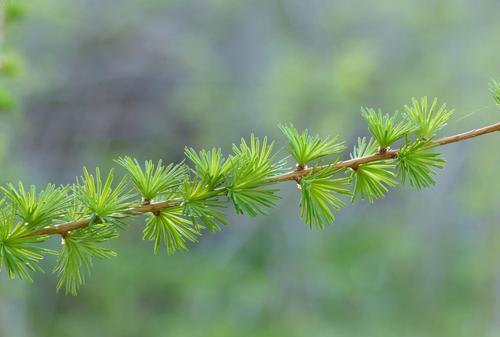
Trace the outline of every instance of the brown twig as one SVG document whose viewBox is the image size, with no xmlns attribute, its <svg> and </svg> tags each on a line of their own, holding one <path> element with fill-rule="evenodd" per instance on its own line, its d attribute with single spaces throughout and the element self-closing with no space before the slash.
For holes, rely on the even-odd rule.
<svg viewBox="0 0 500 337">
<path fill-rule="evenodd" d="M 497 131 L 500 131 L 500 122 L 482 128 L 476 129 L 463 133 L 455 135 L 442 138 L 438 140 L 432 142 L 433 144 L 440 145 L 444 145 L 453 143 L 461 141 L 472 138 L 490 133 Z"/>
<path fill-rule="evenodd" d="M 78 220 L 66 223 L 55 226 L 47 227 L 27 233 L 27 236 L 33 236 L 52 235 L 56 234 L 65 235 L 74 230 L 88 226 L 92 220 L 88 218 Z M 438 146 L 459 142 L 465 140 L 497 131 L 500 131 L 500 122 L 482 128 L 476 129 L 463 133 L 442 138 L 431 142 L 431 144 Z M 385 152 L 381 152 L 368 156 L 339 162 L 335 164 L 335 168 L 339 169 L 350 168 L 358 168 L 360 165 L 377 161 L 395 159 L 398 154 L 398 150 L 386 150 Z M 129 212 L 130 216 L 147 213 L 158 213 L 167 208 L 182 205 L 182 199 L 177 198 L 169 200 L 153 203 L 130 209 Z M 275 183 L 293 180 L 298 181 L 302 177 L 307 175 L 314 171 L 320 170 L 331 166 L 329 165 L 320 166 L 311 168 L 304 167 L 272 178 L 267 183 Z"/>
</svg>

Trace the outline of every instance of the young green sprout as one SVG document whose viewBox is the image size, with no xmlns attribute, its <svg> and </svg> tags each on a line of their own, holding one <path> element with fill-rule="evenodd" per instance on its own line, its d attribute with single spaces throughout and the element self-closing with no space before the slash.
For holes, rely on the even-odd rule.
<svg viewBox="0 0 500 337">
<path fill-rule="evenodd" d="M 330 224 L 335 220 L 333 210 L 340 210 L 346 203 L 341 199 L 340 195 L 350 195 L 349 184 L 349 178 L 340 176 L 340 170 L 336 169 L 334 164 L 326 168 L 314 172 L 314 170 L 309 174 L 303 177 L 299 181 L 301 196 L 299 205 L 300 209 L 300 215 L 311 228 L 319 228 L 321 229 Z"/>
<path fill-rule="evenodd" d="M 181 184 L 186 175 L 186 168 L 182 165 L 177 165 L 169 164 L 166 167 L 160 159 L 156 165 L 150 160 L 144 162 L 144 168 L 142 168 L 139 162 L 135 159 L 126 156 L 115 161 L 127 170 L 135 188 L 142 195 L 144 204 L 148 204 L 158 196 L 167 193 Z"/>
<path fill-rule="evenodd" d="M 15 205 L 14 209 L 17 214 L 29 229 L 40 228 L 52 224 L 53 220 L 59 219 L 64 213 L 67 207 L 68 197 L 68 187 L 56 187 L 52 184 L 48 184 L 45 189 L 38 193 L 35 185 L 31 185 L 28 191 L 25 188 L 23 183 L 19 181 L 17 189 L 14 185 L 10 184 L 0 188 L 11 205 Z"/>
<path fill-rule="evenodd" d="M 280 198 L 277 195 L 278 189 L 266 187 L 266 182 L 273 177 L 283 171 L 284 160 L 275 160 L 275 154 L 273 154 L 273 143 L 269 144 L 266 136 L 262 142 L 252 134 L 249 144 L 242 138 L 240 146 L 233 145 L 233 155 L 230 156 L 231 166 L 228 171 L 227 184 L 227 196 L 233 203 L 238 214 L 247 214 L 251 216 L 266 215 L 266 208 L 271 208 L 275 206 L 275 202 Z"/>
<path fill-rule="evenodd" d="M 408 134 L 412 129 L 411 125 L 403 121 L 398 120 L 399 117 L 397 113 L 392 114 L 394 115 L 385 114 L 379 109 L 377 113 L 373 108 L 362 108 L 362 116 L 367 122 L 369 131 L 378 144 L 379 150 L 382 153 L 389 149 L 391 145 Z"/>
<path fill-rule="evenodd" d="M 393 172 L 395 165 L 389 161 L 377 161 L 359 165 L 355 168 L 351 168 L 351 178 L 353 185 L 353 191 L 352 200 L 353 202 L 359 197 L 363 199 L 368 199 L 372 204 L 375 199 L 381 198 L 388 192 L 390 187 L 396 186 L 398 182 L 395 180 L 396 176 Z M 357 159 L 372 155 L 377 153 L 377 144 L 372 137 L 367 143 L 365 136 L 362 138 L 358 138 L 358 142 L 350 156 L 351 159 Z"/>
<path fill-rule="evenodd" d="M 405 116 L 409 124 L 413 126 L 415 132 L 421 140 L 427 140 L 431 139 L 436 135 L 438 131 L 445 127 L 447 122 L 452 116 L 454 111 L 446 109 L 446 104 L 442 104 L 441 106 L 437 107 L 437 98 L 434 99 L 429 107 L 427 97 L 424 97 L 419 100 L 412 98 L 412 106 L 405 105 L 406 116 Z"/>
<path fill-rule="evenodd" d="M 288 142 L 289 151 L 295 160 L 299 168 L 304 168 L 306 164 L 320 158 L 337 154 L 343 151 L 345 147 L 343 142 L 338 142 L 338 137 L 332 137 L 334 138 L 326 137 L 322 138 L 317 135 L 313 136 L 309 134 L 308 130 L 304 130 L 301 134 L 291 123 L 286 125 L 279 125 L 279 127 Z"/>
<path fill-rule="evenodd" d="M 198 176 L 201 180 L 207 184 L 210 189 L 213 189 L 223 184 L 225 176 L 231 166 L 231 162 L 227 160 L 223 157 L 221 149 L 212 148 L 211 151 L 202 150 L 197 152 L 192 148 L 185 148 L 185 155 L 194 165 L 193 173 Z"/>
<path fill-rule="evenodd" d="M 492 95 L 495 102 L 498 108 L 499 107 L 500 109 L 500 82 L 493 79 L 492 79 L 489 86 L 489 90 Z"/>
<path fill-rule="evenodd" d="M 442 169 L 446 160 L 439 157 L 441 153 L 430 151 L 434 146 L 424 142 L 418 141 L 414 143 L 404 145 L 399 152 L 396 162 L 397 164 L 397 171 L 403 184 L 408 181 L 412 187 L 421 188 L 430 187 L 436 183 L 432 176 L 436 173 L 432 168 L 437 168 Z"/>
</svg>

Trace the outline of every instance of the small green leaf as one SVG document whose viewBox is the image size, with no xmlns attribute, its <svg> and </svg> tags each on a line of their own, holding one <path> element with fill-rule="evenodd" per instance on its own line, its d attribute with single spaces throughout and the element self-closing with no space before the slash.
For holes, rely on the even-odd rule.
<svg viewBox="0 0 500 337">
<path fill-rule="evenodd" d="M 304 165 L 316 159 L 339 153 L 345 149 L 344 143 L 338 142 L 338 137 L 331 138 L 329 137 L 320 138 L 319 135 L 313 136 L 308 133 L 308 130 L 304 130 L 301 134 L 291 123 L 287 125 L 279 125 L 279 127 L 285 137 L 287 138 L 290 152 L 299 165 Z"/>
<path fill-rule="evenodd" d="M 54 254 L 54 251 L 34 245 L 44 242 L 47 236 L 27 237 L 28 229 L 24 224 L 17 222 L 15 209 L 10 206 L 4 206 L 0 211 L 0 273 L 4 265 L 8 274 L 11 279 L 17 278 L 24 280 L 33 281 L 29 272 L 39 271 L 43 271 L 38 262 L 44 258 L 43 254 Z"/>
<path fill-rule="evenodd" d="M 231 166 L 226 179 L 228 181 L 227 192 L 227 196 L 232 200 L 238 214 L 247 214 L 253 216 L 266 213 L 264 208 L 269 208 L 274 206 L 274 202 L 279 198 L 276 194 L 277 189 L 262 187 L 273 177 L 283 171 L 284 162 L 281 160 L 275 162 L 272 152 L 273 144 L 268 144 L 266 136 L 262 142 L 252 134 L 249 145 L 243 138 L 239 147 L 233 144 L 233 149 L 234 155 L 230 157 Z"/>
<path fill-rule="evenodd" d="M 186 241 L 195 242 L 197 241 L 197 236 L 200 234 L 197 228 L 195 228 L 191 222 L 182 216 L 182 207 L 173 207 L 155 214 L 148 215 L 144 231 L 144 238 L 154 242 L 154 253 L 157 254 L 159 248 L 162 243 L 166 244 L 167 253 L 170 255 L 180 249 L 187 250 Z"/>
<path fill-rule="evenodd" d="M 412 126 L 417 135 L 423 140 L 428 140 L 434 137 L 439 130 L 446 126 L 447 122 L 452 115 L 454 111 L 446 109 L 446 104 L 442 104 L 438 109 L 437 104 L 437 98 L 435 98 L 429 107 L 427 97 L 424 97 L 419 100 L 412 98 L 412 106 L 405 105 L 404 109 L 406 112 L 405 117 Z"/>
<path fill-rule="evenodd" d="M 489 90 L 492 95 L 494 100 L 495 100 L 497 106 L 500 107 L 500 82 L 499 82 L 494 79 L 492 79 L 489 86 Z"/>
<path fill-rule="evenodd" d="M 112 222 L 111 216 L 116 217 L 120 217 L 127 212 L 132 203 L 130 201 L 133 196 L 130 192 L 125 180 L 123 179 L 113 188 L 114 175 L 112 169 L 108 174 L 105 181 L 103 182 L 99 168 L 96 168 L 95 176 L 89 173 L 87 169 L 83 167 L 83 176 L 81 180 L 77 180 L 77 184 L 74 192 L 79 200 L 89 211 L 95 218 L 103 222 Z"/>
<path fill-rule="evenodd" d="M 412 130 L 411 126 L 404 121 L 398 121 L 398 115 L 396 112 L 391 116 L 387 114 L 383 114 L 381 110 L 376 111 L 371 108 L 362 108 L 362 116 L 367 122 L 369 131 L 376 140 L 377 140 L 380 151 L 389 148 L 394 143 L 406 135 Z"/>
<path fill-rule="evenodd" d="M 195 227 L 202 228 L 206 227 L 211 232 L 220 230 L 219 224 L 227 225 L 227 222 L 224 218 L 225 213 L 221 210 L 226 206 L 218 199 L 218 193 L 209 190 L 207 185 L 206 185 L 201 181 L 192 181 L 186 180 L 181 189 L 181 193 L 183 197 L 183 214 L 191 219 Z"/>
<path fill-rule="evenodd" d="M 123 157 L 115 161 L 128 171 L 128 172 L 136 189 L 141 193 L 145 201 L 149 202 L 161 194 L 164 194 L 177 187 L 181 184 L 186 174 L 186 170 L 184 165 L 176 165 L 170 164 L 165 167 L 160 159 L 156 165 L 151 160 L 145 161 L 143 169 L 137 160 L 129 157 Z"/>
<path fill-rule="evenodd" d="M 381 198 L 388 192 L 388 188 L 397 185 L 397 181 L 394 179 L 395 175 L 392 171 L 396 166 L 386 161 L 379 161 L 359 165 L 356 169 L 351 169 L 351 178 L 354 184 L 352 200 L 353 203 L 358 196 L 363 199 L 368 198 L 370 203 L 374 203 L 374 199 Z M 355 159 L 374 154 L 377 152 L 377 145 L 372 137 L 367 144 L 366 138 L 358 138 L 358 144 L 350 155 L 351 159 Z"/>
<path fill-rule="evenodd" d="M 347 188 L 349 185 L 349 177 L 333 178 L 340 170 L 335 169 L 333 163 L 331 166 L 312 173 L 301 178 L 299 184 L 301 190 L 300 209 L 301 216 L 311 228 L 323 228 L 327 225 L 332 223 L 335 219 L 332 209 L 337 210 L 346 204 L 338 195 L 350 195 L 351 193 Z"/>
<path fill-rule="evenodd" d="M 68 201 L 67 206 L 61 219 L 56 223 L 60 223 L 59 224 L 68 222 L 77 221 L 84 218 L 91 216 L 89 209 L 82 204 L 80 200 L 74 192 L 72 194 L 68 196 Z M 77 187 L 73 185 L 70 190 L 74 191 Z"/>
<path fill-rule="evenodd" d="M 397 171 L 403 183 L 409 182 L 411 186 L 419 189 L 435 185 L 435 181 L 432 176 L 435 174 L 433 168 L 443 168 L 446 160 L 439 157 L 441 153 L 430 151 L 434 146 L 427 142 L 417 141 L 417 142 L 403 146 L 399 152 L 396 160 L 397 164 Z"/>
<path fill-rule="evenodd" d="M 211 151 L 202 150 L 197 152 L 192 148 L 185 148 L 185 156 L 194 164 L 194 168 L 193 172 L 208 185 L 210 189 L 214 189 L 223 183 L 226 174 L 230 167 L 231 162 L 225 160 L 222 155 L 221 149 L 212 148 Z"/>
<path fill-rule="evenodd" d="M 68 187 L 56 187 L 52 184 L 48 184 L 45 189 L 37 194 L 36 187 L 32 184 L 27 192 L 22 182 L 19 182 L 17 189 L 11 184 L 0 188 L 16 209 L 17 213 L 30 228 L 28 229 L 41 228 L 52 224 L 52 221 L 59 218 L 63 215 L 67 205 Z"/>
<path fill-rule="evenodd" d="M 279 191 L 278 189 L 262 188 L 247 188 L 245 189 L 232 189 L 228 190 L 228 197 L 232 200 L 238 214 L 247 214 L 254 217 L 261 213 L 263 215 L 267 214 L 265 208 L 271 208 L 275 207 L 275 201 L 280 198 L 275 194 Z"/>
<path fill-rule="evenodd" d="M 76 295 L 81 285 L 85 283 L 86 274 L 90 273 L 94 258 L 103 259 L 108 259 L 117 255 L 114 251 L 99 246 L 98 244 L 117 237 L 117 232 L 113 227 L 105 224 L 94 224 L 94 225 L 72 232 L 66 237 L 62 239 L 62 247 L 59 253 L 56 265 L 53 272 L 58 275 L 57 291 L 64 287 L 67 295 L 69 293 Z"/>
</svg>

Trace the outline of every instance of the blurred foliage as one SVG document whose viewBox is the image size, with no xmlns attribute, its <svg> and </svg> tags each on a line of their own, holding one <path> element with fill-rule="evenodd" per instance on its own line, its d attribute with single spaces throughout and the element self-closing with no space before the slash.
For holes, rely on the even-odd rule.
<svg viewBox="0 0 500 337">
<path fill-rule="evenodd" d="M 0 4 L 0 165 L 1 169 L 8 169 L 10 165 L 5 159 L 5 149 L 8 145 L 9 137 L 13 130 L 9 125 L 14 117 L 13 113 L 18 111 L 18 103 L 17 99 L 18 91 L 18 85 L 17 80 L 23 72 L 23 59 L 19 54 L 10 47 L 10 33 L 11 29 L 23 16 L 24 10 L 24 6 L 18 2 L 8 1 L 2 1 Z"/>
<path fill-rule="evenodd" d="M 358 109 L 362 106 L 374 106 L 388 112 L 409 103 L 411 97 L 437 96 L 456 112 L 447 132 L 461 131 L 498 121 L 498 110 L 488 91 L 488 80 L 499 76 L 500 3 L 496 0 L 382 1 L 301 1 L 295 0 L 238 2 L 226 0 L 190 1 L 133 1 L 35 0 L 23 3 L 26 12 L 23 21 L 11 27 L 3 46 L 24 56 L 29 69 L 19 78 L 23 115 L 3 121 L 10 167 L 2 171 L 4 181 L 21 179 L 35 183 L 50 181 L 64 184 L 78 174 L 80 166 L 111 165 L 112 159 L 125 154 L 141 159 L 178 161 L 185 146 L 197 148 L 216 146 L 224 149 L 252 131 L 278 138 L 276 124 L 289 122 L 325 135 L 339 134 L 353 146 L 357 136 L 369 136 Z M 151 256 L 150 243 L 141 241 L 143 227 L 134 223 L 110 248 L 119 253 L 113 261 L 96 261 L 92 276 L 77 298 L 54 293 L 55 278 L 38 274 L 34 284 L 26 285 L 0 280 L 0 336 L 77 336 L 237 336 L 498 336 L 499 309 L 500 185 L 493 168 L 500 166 L 495 135 L 445 148 L 448 164 L 438 178 L 438 186 L 419 193 L 392 192 L 372 205 L 352 206 L 337 216 L 337 224 L 323 231 L 307 230 L 297 214 L 295 188 L 291 183 L 278 208 L 260 221 L 232 214 L 222 232 L 204 239 L 187 254 Z"/>
<path fill-rule="evenodd" d="M 19 21 L 24 17 L 25 11 L 25 6 L 21 3 L 14 1 L 10 0 L 12 1 L 5 1 L 4 7 L 4 14 L 5 25 L 7 26 L 11 25 L 11 24 Z"/>
<path fill-rule="evenodd" d="M 21 57 L 15 53 L 6 50 L 5 46 L 0 44 L 0 112 L 11 111 L 15 108 L 15 102 L 14 93 L 12 89 L 12 79 L 18 77 L 21 72 L 22 66 Z M 4 43 L 5 36 L 12 24 L 17 22 L 22 18 L 24 11 L 22 5 L 11 1 L 7 1 L 0 6 L 1 13 L 0 16 L 0 43 Z"/>
</svg>

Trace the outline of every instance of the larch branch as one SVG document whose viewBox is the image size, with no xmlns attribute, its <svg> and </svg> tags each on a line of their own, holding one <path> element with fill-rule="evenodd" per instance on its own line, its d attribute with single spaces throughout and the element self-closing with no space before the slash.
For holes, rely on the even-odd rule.
<svg viewBox="0 0 500 337">
<path fill-rule="evenodd" d="M 91 222 L 91 218 L 86 218 L 54 226 L 47 227 L 27 233 L 26 236 L 39 236 L 60 234 L 65 235 L 72 231 L 89 226 Z M 454 143 L 495 132 L 500 130 L 500 122 L 480 128 L 432 141 L 429 143 L 438 146 Z M 363 164 L 378 161 L 396 159 L 399 150 L 387 150 L 387 151 L 359 158 L 336 162 L 335 167 L 339 169 L 352 168 L 356 168 Z M 147 205 L 131 208 L 128 213 L 131 216 L 147 213 L 157 213 L 163 210 L 172 207 L 182 205 L 182 199 L 177 198 L 169 200 L 151 203 Z M 293 180 L 297 180 L 309 174 L 314 170 L 320 170 L 330 166 L 330 164 L 311 168 L 303 168 L 286 173 L 269 179 L 268 183 L 275 183 Z"/>
</svg>

